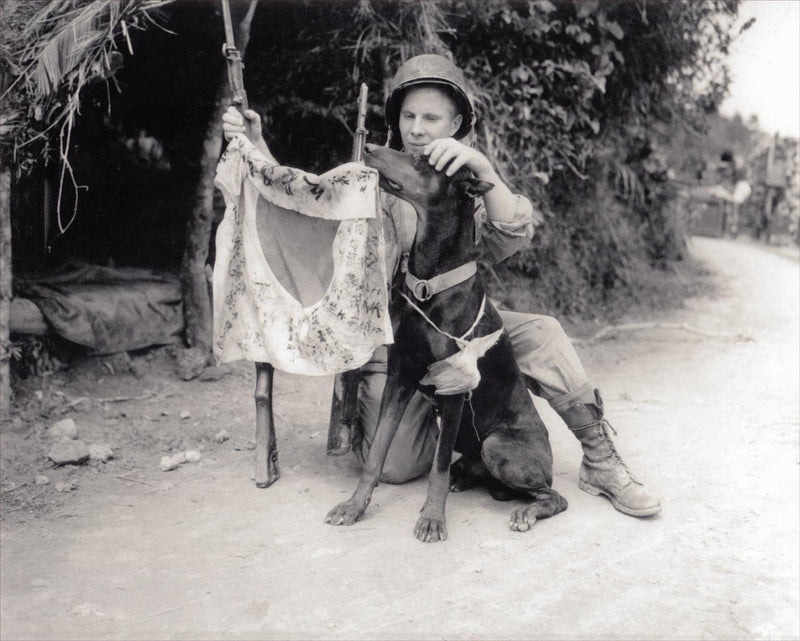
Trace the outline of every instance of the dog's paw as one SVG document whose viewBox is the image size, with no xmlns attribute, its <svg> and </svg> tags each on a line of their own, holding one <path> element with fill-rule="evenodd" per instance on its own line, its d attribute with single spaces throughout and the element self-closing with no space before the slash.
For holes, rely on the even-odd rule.
<svg viewBox="0 0 800 641">
<path fill-rule="evenodd" d="M 511 530 L 521 532 L 528 531 L 535 523 L 537 519 L 534 511 L 530 510 L 526 507 L 522 507 L 513 511 L 511 515 L 510 526 Z"/>
<path fill-rule="evenodd" d="M 338 504 L 338 505 L 328 512 L 325 518 L 325 522 L 334 525 L 353 525 L 364 513 L 366 509 L 366 505 L 361 505 L 351 500 Z"/>
<path fill-rule="evenodd" d="M 414 530 L 414 534 L 417 539 L 423 542 L 435 542 L 447 540 L 447 533 L 444 519 L 433 518 L 429 517 L 421 516 L 417 522 Z"/>
</svg>

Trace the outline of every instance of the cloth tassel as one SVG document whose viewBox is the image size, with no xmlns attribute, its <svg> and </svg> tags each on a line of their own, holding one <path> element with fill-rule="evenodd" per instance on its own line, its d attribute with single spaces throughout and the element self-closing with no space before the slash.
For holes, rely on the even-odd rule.
<svg viewBox="0 0 800 641">
<path fill-rule="evenodd" d="M 436 395 L 453 395 L 468 392 L 478 387 L 481 379 L 477 364 L 478 359 L 482 357 L 488 350 L 496 344 L 503 332 L 502 328 L 488 335 L 472 339 L 458 352 L 429 366 L 426 375 L 419 381 L 423 385 L 434 385 Z"/>
</svg>

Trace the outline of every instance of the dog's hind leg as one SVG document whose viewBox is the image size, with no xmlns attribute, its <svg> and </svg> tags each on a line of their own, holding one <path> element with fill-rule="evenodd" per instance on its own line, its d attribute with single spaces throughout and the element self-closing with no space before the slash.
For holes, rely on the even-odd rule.
<svg viewBox="0 0 800 641">
<path fill-rule="evenodd" d="M 446 395 L 438 398 L 441 416 L 441 428 L 434 457 L 434 461 L 429 477 L 427 496 L 414 530 L 414 534 L 420 541 L 431 542 L 444 541 L 447 537 L 445 514 L 445 507 L 449 487 L 450 467 L 465 398 L 465 394 Z"/>
<path fill-rule="evenodd" d="M 476 460 L 464 455 L 450 466 L 450 490 L 455 493 L 477 488 L 486 488 L 493 499 L 498 501 L 525 500 L 530 499 L 530 494 L 526 491 L 510 488 L 492 476 L 482 460 Z"/>
<path fill-rule="evenodd" d="M 512 530 L 526 531 L 539 519 L 547 518 L 565 510 L 568 502 L 557 492 L 551 488 L 552 478 L 552 456 L 549 444 L 533 437 L 532 433 L 526 430 L 501 429 L 494 432 L 484 440 L 482 448 L 482 458 L 492 476 L 510 489 L 524 492 L 533 497 L 533 503 L 513 511 L 510 526 Z"/>
<path fill-rule="evenodd" d="M 566 510 L 568 505 L 566 499 L 553 489 L 548 487 L 543 487 L 533 494 L 534 501 L 528 505 L 517 509 L 512 512 L 510 520 L 510 529 L 517 531 L 526 531 L 539 519 L 547 518 Z"/>
<path fill-rule="evenodd" d="M 486 487 L 492 478 L 485 465 L 481 460 L 476 460 L 469 456 L 464 455 L 451 465 L 450 472 L 450 490 L 454 492 L 459 492 L 479 487 Z"/>
<path fill-rule="evenodd" d="M 481 451 L 482 445 L 475 426 L 474 412 L 470 403 L 463 407 L 461 423 L 454 447 L 455 451 L 460 453 L 461 457 L 450 466 L 450 491 L 458 492 L 491 485 L 495 480 L 491 475 L 481 458 Z"/>
</svg>

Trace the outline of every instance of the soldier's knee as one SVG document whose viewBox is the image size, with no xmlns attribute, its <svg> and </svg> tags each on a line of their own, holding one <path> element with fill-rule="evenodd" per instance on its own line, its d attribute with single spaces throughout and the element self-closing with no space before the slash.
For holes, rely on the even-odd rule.
<svg viewBox="0 0 800 641">
<path fill-rule="evenodd" d="M 387 460 L 383 467 L 381 474 L 379 478 L 381 482 L 392 484 L 403 484 L 419 477 L 429 470 L 429 465 L 427 468 L 418 464 L 404 464 L 403 462 Z"/>
<path fill-rule="evenodd" d="M 563 352 L 567 345 L 571 345 L 569 338 L 558 320 L 550 316 L 532 315 L 509 332 L 515 354 L 519 358 L 528 354 L 544 350 L 557 353 Z"/>
<path fill-rule="evenodd" d="M 536 328 L 536 331 L 552 340 L 559 340 L 566 339 L 567 336 L 561 324 L 556 318 L 550 316 L 538 315 L 533 322 Z"/>
</svg>

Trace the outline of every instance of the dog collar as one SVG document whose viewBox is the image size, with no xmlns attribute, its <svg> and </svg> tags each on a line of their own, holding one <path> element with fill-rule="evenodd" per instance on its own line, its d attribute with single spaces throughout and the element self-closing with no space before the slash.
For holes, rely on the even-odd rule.
<svg viewBox="0 0 800 641">
<path fill-rule="evenodd" d="M 476 261 L 471 261 L 454 269 L 426 280 L 419 279 L 412 275 L 409 270 L 405 272 L 405 284 L 413 295 L 418 301 L 425 302 L 431 298 L 436 294 L 465 281 L 472 277 L 477 272 L 477 265 Z"/>
</svg>

